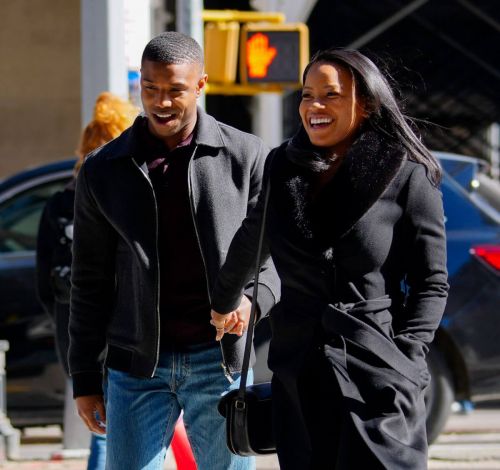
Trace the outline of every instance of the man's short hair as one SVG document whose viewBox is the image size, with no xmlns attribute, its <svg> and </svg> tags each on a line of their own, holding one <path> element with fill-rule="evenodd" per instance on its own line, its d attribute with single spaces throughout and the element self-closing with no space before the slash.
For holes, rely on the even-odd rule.
<svg viewBox="0 0 500 470">
<path fill-rule="evenodd" d="M 198 43 L 192 38 L 184 34 L 173 31 L 167 31 L 153 38 L 146 46 L 143 52 L 141 62 L 142 64 L 145 60 L 170 64 L 194 63 L 199 64 L 202 69 L 204 65 L 204 58 L 202 49 Z"/>
</svg>

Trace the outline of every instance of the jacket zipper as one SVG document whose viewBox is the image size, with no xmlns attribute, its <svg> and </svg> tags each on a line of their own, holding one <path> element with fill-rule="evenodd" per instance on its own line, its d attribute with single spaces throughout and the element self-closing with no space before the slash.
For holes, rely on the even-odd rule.
<svg viewBox="0 0 500 470">
<path fill-rule="evenodd" d="M 157 335 L 156 336 L 157 342 L 155 362 L 153 370 L 151 376 L 153 378 L 157 368 L 159 360 L 160 342 L 160 334 L 159 330 L 160 320 L 159 301 L 160 289 L 160 272 L 159 261 L 158 238 L 158 210 L 156 198 L 153 187 L 151 181 L 147 175 L 132 157 L 132 160 L 141 173 L 147 181 L 152 191 L 153 198 L 154 202 L 156 219 L 155 220 L 156 258 L 157 277 L 156 292 L 155 291 L 156 303 L 157 325 L 156 331 Z"/>
<path fill-rule="evenodd" d="M 204 268 L 208 298 L 211 305 L 211 296 L 209 284 L 208 275 L 207 264 L 204 256 L 200 239 L 198 227 L 196 222 L 195 215 L 193 196 L 191 179 L 192 175 L 192 162 L 198 146 L 195 146 L 193 153 L 191 156 L 188 166 L 188 189 L 190 205 L 191 215 L 195 232 L 196 237 L 202 260 Z"/>
<path fill-rule="evenodd" d="M 205 277 L 208 297 L 210 304 L 212 303 L 208 275 L 207 264 L 204 256 L 195 215 L 193 196 L 192 185 L 192 162 L 197 149 L 196 145 L 189 162 L 188 167 L 188 187 L 190 206 L 192 219 L 196 237 L 205 272 Z M 222 342 L 220 342 L 220 346 L 222 358 L 222 366 L 224 374 L 230 383 L 234 382 L 225 361 L 223 348 L 222 347 Z"/>
</svg>

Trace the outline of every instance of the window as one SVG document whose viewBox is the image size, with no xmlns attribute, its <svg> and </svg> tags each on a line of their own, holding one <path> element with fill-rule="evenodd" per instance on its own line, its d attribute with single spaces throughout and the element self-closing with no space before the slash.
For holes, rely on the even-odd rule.
<svg viewBox="0 0 500 470">
<path fill-rule="evenodd" d="M 58 180 L 36 186 L 17 194 L 0 205 L 0 253 L 10 253 L 22 251 L 34 251 L 36 247 L 36 242 L 39 223 L 43 209 L 48 198 L 54 193 L 64 187 L 68 180 L 67 179 Z"/>
</svg>

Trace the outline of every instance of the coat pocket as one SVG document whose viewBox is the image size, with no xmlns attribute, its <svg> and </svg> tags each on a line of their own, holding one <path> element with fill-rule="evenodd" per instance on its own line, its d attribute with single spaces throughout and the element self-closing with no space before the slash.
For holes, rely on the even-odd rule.
<svg viewBox="0 0 500 470">
<path fill-rule="evenodd" d="M 381 310 L 385 309 L 390 300 L 389 298 L 370 300 L 350 305 L 340 304 L 328 305 L 322 316 L 322 324 L 327 336 L 340 336 L 347 344 L 351 343 L 375 356 L 387 366 L 418 386 L 422 384 L 420 364 L 406 356 L 400 349 L 391 337 L 379 328 L 372 325 L 361 315 L 373 311 L 374 306 Z"/>
</svg>

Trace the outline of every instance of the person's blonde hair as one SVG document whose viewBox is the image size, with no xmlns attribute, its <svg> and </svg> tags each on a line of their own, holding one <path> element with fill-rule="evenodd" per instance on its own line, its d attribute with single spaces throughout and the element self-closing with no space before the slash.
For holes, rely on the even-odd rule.
<svg viewBox="0 0 500 470">
<path fill-rule="evenodd" d="M 74 168 L 75 174 L 79 171 L 85 157 L 88 153 L 117 137 L 132 124 L 139 111 L 133 104 L 109 92 L 103 92 L 97 97 L 94 108 L 93 118 L 87 125 L 82 132 L 76 153 L 78 158 Z"/>
</svg>

